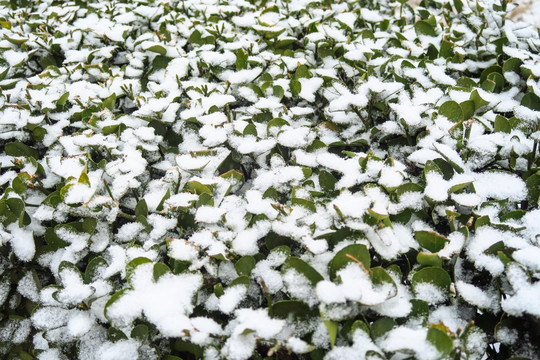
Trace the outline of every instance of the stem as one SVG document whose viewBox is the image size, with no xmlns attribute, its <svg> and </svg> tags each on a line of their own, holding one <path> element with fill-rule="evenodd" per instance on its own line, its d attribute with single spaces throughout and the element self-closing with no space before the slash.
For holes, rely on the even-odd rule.
<svg viewBox="0 0 540 360">
<path fill-rule="evenodd" d="M 107 191 L 112 200 L 115 201 L 114 197 L 111 191 L 107 181 L 106 179 L 103 179 L 104 184 Z"/>
<path fill-rule="evenodd" d="M 535 162 L 536 158 L 536 153 L 538 149 L 538 140 L 535 140 L 533 146 L 532 152 L 528 162 L 528 170 L 532 170 L 531 169 Z"/>
</svg>

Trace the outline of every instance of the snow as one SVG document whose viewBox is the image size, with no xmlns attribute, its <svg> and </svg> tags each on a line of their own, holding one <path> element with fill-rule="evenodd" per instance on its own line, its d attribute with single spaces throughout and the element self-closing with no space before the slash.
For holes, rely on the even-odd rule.
<svg viewBox="0 0 540 360">
<path fill-rule="evenodd" d="M 498 200 L 508 199 L 512 201 L 519 201 L 524 200 L 527 194 L 527 189 L 525 184 L 521 178 L 513 174 L 498 172 L 487 172 L 475 174 L 474 186 L 478 195 L 484 198 L 492 198 Z"/>
<path fill-rule="evenodd" d="M 499 310 L 499 305 L 497 299 L 497 297 L 493 294 L 482 291 L 481 289 L 471 284 L 468 284 L 462 281 L 456 281 L 456 287 L 458 294 L 464 298 L 468 302 L 483 309 L 489 309 L 495 312 Z"/>
<path fill-rule="evenodd" d="M 296 337 L 292 337 L 287 340 L 287 347 L 292 351 L 299 354 L 307 352 L 311 349 L 310 348 L 309 344 L 304 341 L 303 340 Z"/>
<path fill-rule="evenodd" d="M 437 359 L 440 357 L 439 353 L 435 347 L 427 341 L 427 329 L 414 329 L 401 326 L 391 330 L 385 335 L 383 339 L 377 342 L 380 347 L 386 351 L 394 351 L 407 350 L 413 352 L 415 357 L 420 360 L 432 360 Z"/>
<path fill-rule="evenodd" d="M 149 321 L 155 325 L 166 336 L 181 336 L 184 330 L 189 330 L 193 328 L 188 317 L 193 309 L 191 301 L 202 282 L 201 276 L 197 274 L 182 274 L 178 275 L 166 274 L 160 277 L 157 282 L 153 282 L 151 265 L 143 264 L 136 268 L 132 277 L 133 289 L 128 291 L 115 302 L 108 307 L 107 314 L 113 322 L 126 326 L 143 313 Z"/>
<path fill-rule="evenodd" d="M 300 97 L 310 102 L 315 102 L 315 92 L 320 88 L 323 83 L 323 78 L 314 77 L 309 79 L 303 78 L 299 79 L 301 86 L 301 91 L 299 94 Z"/>
<path fill-rule="evenodd" d="M 447 298 L 445 294 L 441 288 L 431 283 L 425 282 L 419 282 L 415 284 L 414 291 L 418 299 L 425 301 L 429 304 L 438 304 L 444 302 Z"/>
<path fill-rule="evenodd" d="M 497 256 L 485 254 L 483 252 L 494 244 L 500 241 L 504 241 L 507 235 L 505 233 L 486 226 L 487 227 L 481 227 L 477 230 L 475 235 L 470 240 L 466 247 L 467 254 L 474 261 L 476 268 L 487 270 L 495 275 L 501 274 L 504 270 L 504 265 Z"/>
<path fill-rule="evenodd" d="M 167 242 L 169 251 L 168 254 L 171 258 L 179 260 L 192 261 L 196 259 L 198 254 L 198 248 L 192 245 L 188 242 L 182 239 L 171 239 Z"/>
<path fill-rule="evenodd" d="M 67 329 L 71 336 L 80 337 L 86 334 L 91 328 L 95 321 L 86 313 L 81 312 L 71 316 L 67 324 Z"/>
<path fill-rule="evenodd" d="M 220 311 L 226 314 L 229 314 L 235 310 L 235 309 L 245 297 L 247 293 L 247 288 L 243 285 L 236 285 L 226 289 L 223 295 L 219 299 L 219 304 L 218 306 Z"/>
<path fill-rule="evenodd" d="M 291 268 L 286 271 L 283 275 L 283 281 L 286 287 L 288 292 L 293 298 L 297 298 L 301 300 L 310 306 L 314 306 L 317 302 L 317 298 L 312 284 L 306 277 L 295 270 Z"/>
<path fill-rule="evenodd" d="M 61 278 L 62 284 L 65 287 L 57 293 L 57 298 L 59 301 L 67 303 L 72 305 L 80 303 L 85 300 L 93 294 L 95 290 L 91 287 L 83 283 L 80 273 L 69 267 L 66 267 L 59 271 L 59 277 Z"/>
<path fill-rule="evenodd" d="M 12 224 L 7 227 L 11 234 L 10 243 L 13 250 L 15 254 L 20 260 L 25 261 L 30 261 L 34 256 L 36 249 L 33 235 L 32 231 L 26 230 L 18 227 L 18 224 Z"/>
<path fill-rule="evenodd" d="M 268 3 L 264 9 L 245 0 L 166 1 L 149 4 L 143 1 L 117 3 L 99 2 L 87 9 L 71 4 L 34 3 L 32 8 L 0 8 L 4 18 L 1 45 L 0 137 L 5 145 L 1 154 L 0 242 L 9 261 L 0 261 L 0 273 L 12 275 L 0 279 L 0 304 L 14 314 L 26 300 L 36 304 L 35 311 L 0 325 L 0 338 L 8 347 L 31 340 L 38 359 L 63 359 L 74 345 L 81 360 L 156 358 L 178 339 L 200 345 L 207 359 L 249 359 L 264 349 L 302 353 L 318 348 L 326 359 L 365 359 L 370 350 L 396 360 L 402 358 L 435 359 L 441 356 L 427 339 L 429 326 L 445 326 L 453 333 L 452 342 L 470 358 L 482 358 L 489 339 L 489 346 L 529 341 L 526 335 L 498 328 L 495 341 L 474 326 L 466 338 L 460 332 L 485 312 L 517 317 L 540 316 L 538 274 L 540 270 L 540 214 L 525 182 L 539 164 L 530 164 L 540 113 L 520 104 L 526 90 L 538 94 L 540 70 L 537 29 L 511 19 L 535 20 L 537 1 L 528 10 L 505 16 L 488 0 L 481 11 L 465 3 L 461 14 L 447 7 L 425 5 L 436 23 L 436 38 L 417 34 L 413 21 L 424 17 L 397 3 L 378 1 L 375 7 L 360 7 L 358 2 L 301 1 Z M 429 282 L 411 284 L 411 272 L 422 268 L 409 257 L 420 249 L 412 230 L 436 231 L 449 240 L 437 254 L 445 271 L 454 270 L 450 293 Z M 329 263 L 338 251 L 353 243 L 367 246 L 374 266 L 383 266 L 394 282 L 372 283 L 374 271 L 352 261 L 330 278 Z M 521 60 L 521 71 L 505 72 L 506 87 L 497 93 L 483 90 L 477 79 L 487 66 L 503 65 L 499 52 Z M 487 103 L 460 126 L 438 114 L 441 103 L 468 101 L 474 89 Z M 400 320 L 388 333 L 374 340 L 361 329 L 345 335 L 346 321 L 359 319 L 367 312 L 369 321 L 387 317 Z M 281 300 L 300 300 L 318 314 L 310 318 L 273 319 L 271 304 Z M 298 270 L 282 268 L 288 256 L 300 257 L 324 277 L 315 285 Z M 256 260 L 248 285 L 231 283 L 242 273 L 234 268 L 239 258 L 248 255 Z M 428 46 L 438 48 L 445 34 L 452 34 L 454 58 L 427 56 Z M 129 334 L 142 320 L 159 332 L 143 344 Z M 23 200 L 26 226 L 6 215 L 11 198 Z M 39 156 L 11 155 L 7 144 L 16 140 L 34 147 Z M 493 131 L 497 114 L 519 122 L 509 133 Z M 409 318 L 415 299 L 430 304 L 428 319 Z M 331 173 L 337 181 L 332 192 L 321 183 L 321 169 Z M 338 336 L 332 347 L 324 316 L 338 325 Z M 105 259 L 92 279 L 87 280 L 89 259 Z M 444 172 L 421 173 L 429 159 L 438 162 Z M 128 338 L 109 342 L 107 328 L 115 327 Z M 487 250 L 498 243 L 511 262 Z M 475 82 L 470 90 L 456 84 L 463 75 Z M 132 269 L 126 265 L 141 256 L 151 261 Z M 154 264 L 172 269 L 155 280 Z M 149 212 L 142 217 L 135 209 L 144 198 Z M 49 53 L 55 53 L 56 66 L 41 64 Z M 504 220 L 506 213 L 523 209 L 524 216 Z M 248 63 L 237 64 L 237 51 L 248 53 Z M 292 96 L 292 79 L 301 82 L 300 94 Z M 403 184 L 418 184 L 413 191 L 395 192 Z M 284 125 L 268 127 L 269 119 L 282 118 Z M 207 185 L 211 193 L 201 195 L 196 183 Z M 314 205 L 308 209 L 293 202 L 299 198 Z M 507 44 L 498 47 L 491 39 L 508 38 Z M 300 67 L 308 67 L 308 77 L 298 77 Z M 214 284 L 223 284 L 224 294 L 214 293 Z M 478 227 L 480 216 L 486 216 L 491 222 Z M 247 126 L 256 128 L 256 134 L 243 135 Z M 27 183 L 23 190 L 16 186 L 21 178 Z M 198 45 L 195 30 L 201 34 L 203 43 Z M 235 178 L 221 176 L 234 169 Z M 116 94 L 114 104 L 102 103 Z M 481 270 L 486 279 L 474 281 Z"/>
<path fill-rule="evenodd" d="M 540 271 L 540 249 L 536 246 L 528 246 L 521 249 L 517 250 L 512 253 L 512 257 L 517 261 L 522 264 L 534 271 Z"/>
<path fill-rule="evenodd" d="M 536 298 L 540 293 L 540 283 L 530 283 L 529 276 L 521 266 L 516 263 L 509 265 L 507 269 L 507 277 L 515 293 L 505 298 L 501 299 L 501 306 L 504 311 L 515 316 L 519 316 L 525 313 L 537 316 L 540 314 L 540 305 L 536 302 L 531 302 L 530 299 Z"/>
<path fill-rule="evenodd" d="M 401 92 L 399 96 L 399 104 L 390 104 L 390 106 L 396 113 L 398 117 L 403 119 L 407 125 L 414 127 L 419 125 L 422 121 L 421 114 L 422 106 L 415 106 L 412 102 L 410 96 L 405 92 Z"/>
<path fill-rule="evenodd" d="M 226 210 L 210 206 L 202 206 L 197 209 L 197 211 L 195 216 L 195 220 L 199 222 L 211 223 L 215 223 L 221 220 Z"/>
<path fill-rule="evenodd" d="M 317 295 L 322 299 L 341 303 L 347 300 L 356 301 L 365 305 L 376 305 L 381 303 L 392 296 L 394 289 L 392 285 L 388 283 L 375 286 L 371 281 L 365 270 L 355 263 L 350 263 L 344 268 L 338 271 L 337 274 L 341 279 L 341 284 L 337 285 L 328 284 L 327 280 L 321 281 L 317 286 Z M 334 295 L 329 295 L 322 293 L 327 290 L 334 290 Z"/>
<path fill-rule="evenodd" d="M 107 342 L 99 347 L 97 352 L 97 356 L 101 359 L 106 360 L 125 360 L 134 359 L 138 358 L 138 349 L 140 345 L 137 341 L 133 340 L 120 340 L 113 343 Z"/>
<path fill-rule="evenodd" d="M 137 222 L 133 223 L 128 223 L 123 225 L 119 228 L 117 233 L 116 236 L 119 241 L 124 242 L 130 241 L 136 238 L 139 234 L 144 228 L 144 226 L 140 223 Z"/>
<path fill-rule="evenodd" d="M 23 296 L 34 302 L 39 301 L 39 295 L 38 286 L 34 278 L 34 274 L 31 272 L 26 273 L 19 281 L 17 287 L 17 291 Z"/>
</svg>

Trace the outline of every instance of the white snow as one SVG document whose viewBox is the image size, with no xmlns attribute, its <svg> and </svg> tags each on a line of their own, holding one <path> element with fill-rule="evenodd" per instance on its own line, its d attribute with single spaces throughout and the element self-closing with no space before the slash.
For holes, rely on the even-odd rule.
<svg viewBox="0 0 540 360">
<path fill-rule="evenodd" d="M 26 230 L 22 228 L 19 228 L 18 224 L 14 223 L 15 224 L 10 224 L 7 228 L 11 234 L 10 243 L 13 250 L 15 254 L 20 260 L 25 261 L 30 261 L 34 256 L 36 249 L 33 235 L 32 231 Z"/>
<path fill-rule="evenodd" d="M 144 314 L 148 320 L 154 324 L 164 336 L 182 336 L 184 330 L 191 330 L 192 326 L 187 316 L 191 313 L 193 307 L 191 300 L 201 284 L 202 280 L 200 274 L 182 274 L 178 275 L 168 274 L 161 276 L 157 282 L 153 282 L 152 268 L 151 264 L 143 264 L 136 268 L 132 277 L 133 289 L 128 291 L 115 302 L 108 307 L 107 314 L 111 320 L 124 326 L 128 325 L 136 318 Z"/>
</svg>

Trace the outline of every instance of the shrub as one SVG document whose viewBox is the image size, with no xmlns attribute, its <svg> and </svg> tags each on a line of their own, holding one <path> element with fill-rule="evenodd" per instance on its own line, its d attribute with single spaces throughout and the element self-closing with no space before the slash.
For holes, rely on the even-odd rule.
<svg viewBox="0 0 540 360">
<path fill-rule="evenodd" d="M 414 10 L 404 1 L 253 1 L 39 1 L 1 1 L 0 87 L 1 91 L 0 259 L 1 357 L 9 359 L 328 359 L 539 359 L 540 293 L 540 162 L 537 155 L 540 136 L 540 42 L 538 29 L 505 18 L 514 5 L 505 1 L 425 0 Z"/>
</svg>

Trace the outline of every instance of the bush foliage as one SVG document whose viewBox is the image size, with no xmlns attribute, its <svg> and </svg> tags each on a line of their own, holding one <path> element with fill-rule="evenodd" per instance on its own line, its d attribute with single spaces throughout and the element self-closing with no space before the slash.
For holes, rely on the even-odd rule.
<svg viewBox="0 0 540 360">
<path fill-rule="evenodd" d="M 505 1 L 425 0 L 414 10 L 403 0 L 276 0 L 207 0 L 47 1 L 0 0 L 0 167 L 0 276 L 0 357 L 8 359 L 372 359 L 540 359 L 540 159 L 540 40 L 537 28 L 505 18 L 514 5 Z"/>
</svg>

